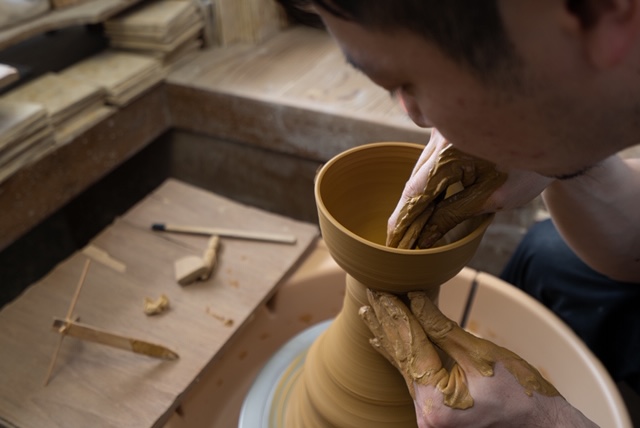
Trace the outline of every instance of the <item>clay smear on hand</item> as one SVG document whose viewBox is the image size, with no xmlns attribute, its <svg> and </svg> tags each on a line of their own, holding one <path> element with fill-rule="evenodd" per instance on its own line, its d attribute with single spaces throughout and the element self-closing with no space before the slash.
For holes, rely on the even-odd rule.
<svg viewBox="0 0 640 428">
<path fill-rule="evenodd" d="M 487 199 L 506 181 L 507 175 L 497 170 L 494 164 L 466 154 L 449 145 L 440 151 L 435 167 L 429 172 L 427 182 L 422 192 L 408 200 L 401 210 L 397 223 L 387 238 L 387 246 L 399 248 L 428 248 L 432 246 L 451 229 L 465 220 L 480 213 Z M 450 196 L 451 188 L 456 185 L 463 188 Z"/>
<path fill-rule="evenodd" d="M 486 377 L 493 376 L 495 364 L 499 362 L 510 372 L 523 388 L 527 395 L 532 396 L 534 392 L 547 396 L 561 395 L 538 371 L 513 352 L 470 334 L 442 314 L 423 292 L 413 292 L 408 294 L 411 310 L 396 296 L 386 293 L 369 291 L 370 306 L 363 307 L 360 313 L 375 336 L 370 343 L 400 371 L 413 395 L 415 384 L 433 386 L 443 394 L 445 405 L 458 409 L 465 409 L 473 406 L 473 398 L 469 393 L 465 374 L 474 371 Z M 443 351 L 454 362 L 448 371 L 439 356 L 436 347 Z"/>
</svg>

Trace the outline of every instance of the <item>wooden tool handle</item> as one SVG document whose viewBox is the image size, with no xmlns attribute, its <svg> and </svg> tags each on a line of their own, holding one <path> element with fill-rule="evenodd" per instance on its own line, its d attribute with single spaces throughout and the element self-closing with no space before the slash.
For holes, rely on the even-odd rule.
<svg viewBox="0 0 640 428">
<path fill-rule="evenodd" d="M 66 335 L 80 339 L 113 347 L 156 358 L 170 360 L 174 360 L 179 358 L 178 354 L 163 346 L 101 330 L 91 326 L 58 318 L 54 318 L 52 329 L 61 334 Z"/>
<path fill-rule="evenodd" d="M 152 230 L 160 231 L 204 235 L 217 235 L 223 237 L 251 240 L 263 241 L 290 244 L 294 244 L 298 241 L 295 236 L 287 234 L 281 234 L 233 229 L 206 227 L 156 223 L 152 225 Z"/>
</svg>

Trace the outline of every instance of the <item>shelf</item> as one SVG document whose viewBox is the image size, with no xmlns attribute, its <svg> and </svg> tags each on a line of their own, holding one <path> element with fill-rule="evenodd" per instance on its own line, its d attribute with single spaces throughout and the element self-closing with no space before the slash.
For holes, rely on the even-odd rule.
<svg viewBox="0 0 640 428">
<path fill-rule="evenodd" d="M 142 1 L 143 0 L 92 0 L 88 2 L 60 9 L 54 9 L 38 17 L 29 20 L 12 27 L 0 30 L 0 49 L 4 49 L 35 36 L 51 31 L 62 29 L 67 27 L 91 24 L 97 24 Z"/>
<path fill-rule="evenodd" d="M 164 84 L 157 86 L 139 99 L 47 156 L 19 171 L 0 185 L 0 206 L 11 208 L 0 212 L 0 251 L 163 133 L 171 129 L 193 133 L 202 136 L 240 142 L 247 146 L 314 162 L 324 162 L 336 154 L 353 146 L 374 141 L 404 141 L 426 143 L 430 133 L 412 124 L 384 90 L 380 89 L 346 64 L 338 47 L 325 32 L 306 28 L 292 28 L 257 46 L 240 45 L 227 48 L 214 48 L 202 50 L 168 76 Z"/>
<path fill-rule="evenodd" d="M 0 206 L 9 208 L 0 210 L 0 251 L 119 165 L 170 128 L 170 120 L 167 110 L 163 85 L 157 85 L 147 93 L 65 145 L 61 146 L 37 161 L 24 167 L 0 185 Z"/>
</svg>

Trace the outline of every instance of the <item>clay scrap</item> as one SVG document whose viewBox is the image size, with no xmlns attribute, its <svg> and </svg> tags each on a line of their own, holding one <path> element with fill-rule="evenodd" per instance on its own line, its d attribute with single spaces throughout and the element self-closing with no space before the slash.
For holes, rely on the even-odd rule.
<svg viewBox="0 0 640 428">
<path fill-rule="evenodd" d="M 219 236 L 213 234 L 209 241 L 202 258 L 195 256 L 187 256 L 180 259 L 175 262 L 175 271 L 176 281 L 181 285 L 188 285 L 198 280 L 205 281 L 210 278 L 216 263 L 218 247 L 219 247 Z"/>
<path fill-rule="evenodd" d="M 153 299 L 146 297 L 144 301 L 144 313 L 147 315 L 155 315 L 160 314 L 166 311 L 169 307 L 170 303 L 168 297 L 163 293 L 159 298 Z"/>
</svg>

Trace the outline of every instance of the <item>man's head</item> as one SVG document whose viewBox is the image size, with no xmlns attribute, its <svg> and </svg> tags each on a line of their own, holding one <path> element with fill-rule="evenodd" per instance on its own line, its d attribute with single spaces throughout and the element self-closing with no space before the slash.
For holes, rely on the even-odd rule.
<svg viewBox="0 0 640 428">
<path fill-rule="evenodd" d="M 467 66 L 483 80 L 494 80 L 496 75 L 518 62 L 506 33 L 495 0 L 474 0 L 472 8 L 467 0 L 375 0 L 280 0 L 281 2 L 296 5 L 303 8 L 312 5 L 335 16 L 381 32 L 393 32 L 400 28 L 413 32 L 438 45 L 446 54 L 462 65 Z"/>
<path fill-rule="evenodd" d="M 379 85 L 399 95 L 413 120 L 420 126 L 436 126 L 451 142 L 462 150 L 498 163 L 555 176 L 572 175 L 625 147 L 635 143 L 640 130 L 640 81 L 640 0 L 445 0 L 288 0 L 300 4 L 311 4 L 341 47 L 348 60 Z"/>
</svg>

